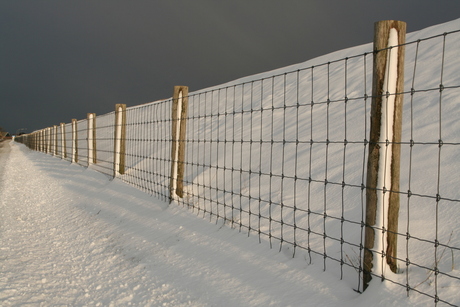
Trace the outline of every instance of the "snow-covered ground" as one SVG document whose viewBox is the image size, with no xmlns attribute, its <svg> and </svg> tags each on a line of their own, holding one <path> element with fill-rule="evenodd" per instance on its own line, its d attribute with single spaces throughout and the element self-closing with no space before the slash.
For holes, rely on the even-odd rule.
<svg viewBox="0 0 460 307">
<path fill-rule="evenodd" d="M 431 302 L 424 298 L 406 298 L 404 291 L 391 292 L 396 287 L 386 283 L 374 285 L 363 294 L 358 294 L 328 271 L 323 272 L 321 265 L 307 265 L 306 259 L 299 257 L 293 258 L 290 252 L 285 253 L 258 243 L 256 236 L 249 236 L 220 224 L 210 223 L 179 206 L 166 204 L 118 180 L 109 181 L 107 177 L 93 170 L 83 168 L 41 153 L 31 151 L 24 146 L 12 142 L 3 146 L 11 146 L 2 178 L 0 193 L 0 306 L 271 306 L 404 306 Z"/>
<path fill-rule="evenodd" d="M 2 146 L 11 146 L 11 153 L 0 152 L 3 157 L 8 157 L 0 176 L 0 306 L 22 305 L 161 306 L 383 306 L 433 305 L 434 299 L 415 293 L 423 290 L 433 296 L 438 289 L 441 299 L 460 306 L 458 259 L 460 242 L 458 201 L 460 192 L 456 184 L 460 180 L 458 108 L 460 53 L 460 32 L 446 37 L 446 49 L 443 53 L 443 36 L 406 47 L 405 91 L 416 90 L 412 109 L 410 93 L 405 95 L 403 119 L 403 142 L 407 142 L 402 150 L 401 191 L 414 193 L 410 203 L 404 194 L 401 207 L 400 233 L 409 232 L 410 286 L 415 288 L 407 299 L 405 288 L 388 281 L 380 282 L 375 278 L 363 295 L 354 292 L 358 280 L 346 272 L 342 281 L 334 267 L 323 272 L 322 255 L 314 256 L 311 266 L 306 251 L 298 250 L 294 259 L 291 246 L 283 245 L 280 253 L 277 245 L 271 251 L 265 239 L 260 245 L 257 235 L 240 232 L 219 221 L 211 223 L 181 206 L 178 200 L 169 205 L 129 186 L 120 179 L 111 180 L 95 171 L 96 167 L 85 168 L 51 156 L 31 151 L 18 144 L 6 143 Z M 329 139 L 342 141 L 345 131 L 347 140 L 361 141 L 367 137 L 363 122 L 368 116 L 360 105 L 349 103 L 345 121 L 341 104 L 331 104 L 331 129 L 326 133 L 325 107 L 320 105 L 315 113 L 315 141 Z M 371 74 L 351 59 L 344 89 L 343 69 L 331 73 L 330 78 L 315 72 L 315 99 L 323 101 L 331 83 L 330 97 L 339 101 L 348 90 L 347 97 L 369 95 Z M 187 149 L 195 159 L 186 171 L 187 192 L 191 198 L 205 192 L 194 190 L 205 182 L 214 183 L 209 169 L 197 169 L 194 165 L 212 165 L 215 172 L 236 167 L 232 160 L 243 162 L 243 151 L 235 158 L 221 160 L 216 151 L 205 154 L 210 161 L 204 159 L 192 141 Z M 348 193 L 346 218 L 361 222 L 360 194 L 362 155 L 362 143 L 357 143 L 358 150 L 354 152 L 348 144 L 347 169 L 347 183 L 356 184 L 358 193 Z M 215 87 L 222 88 L 370 52 L 373 46 L 367 44 L 326 55 L 300 64 L 237 80 Z M 251 121 L 260 119 L 261 140 L 270 129 L 266 123 L 277 128 L 272 139 L 295 139 L 293 121 L 285 120 L 282 113 L 277 113 L 273 122 L 255 114 Z M 319 182 L 316 191 L 312 188 L 312 202 L 321 214 L 324 194 L 324 153 L 322 146 L 318 152 L 310 175 Z M 257 153 L 247 168 L 265 167 L 262 158 L 284 166 L 284 174 L 308 170 L 295 166 L 292 150 L 280 162 Z M 407 35 L 407 42 L 460 29 L 460 19 Z M 329 154 L 328 176 L 341 182 L 343 144 Z M 340 215 L 340 185 L 337 190 L 328 194 L 328 214 Z M 212 125 L 193 124 L 193 116 L 189 131 L 213 138 Z M 299 118 L 308 142 L 309 105 L 307 101 Z M 271 183 L 264 186 L 260 181 L 252 186 L 252 193 L 270 194 Z M 138 167 L 132 162 L 124 177 L 143 171 L 144 160 L 136 161 Z M 405 285 L 407 275 L 386 273 L 387 278 Z M 338 252 L 341 240 L 336 240 L 328 245 L 328 254 Z M 345 231 L 345 235 L 360 243 L 359 225 L 356 231 Z M 299 98 L 309 101 L 309 86 L 303 86 L 299 92 Z M 404 260 L 406 246 L 402 235 L 398 253 Z M 434 239 L 457 249 L 434 248 Z M 311 246 L 322 248 L 324 241 L 320 235 Z M 251 110 L 253 99 L 242 99 L 250 105 L 241 105 L 241 109 Z M 435 265 L 441 269 L 440 275 L 435 281 L 432 270 Z M 318 215 L 318 233 L 322 233 L 323 217 Z M 252 130 L 246 129 L 240 138 L 253 137 Z M 441 81 L 445 87 L 440 104 L 439 85 Z M 436 193 L 449 201 L 440 200 L 437 213 Z M 220 90 L 203 89 L 211 97 Z M 440 152 L 437 142 L 440 137 L 445 144 Z M 410 152 L 408 143 L 413 139 L 417 143 Z M 363 74 L 369 83 L 363 91 Z M 245 189 L 236 182 L 234 187 L 240 192 Z M 412 78 L 416 58 L 417 62 L 416 78 Z M 309 76 L 305 74 L 303 84 L 309 85 Z M 307 225 L 305 216 L 296 221 Z M 277 82 L 279 86 L 290 87 L 289 83 Z M 327 230 L 330 235 L 339 223 Z M 261 91 L 257 97 L 270 97 Z M 298 193 L 299 203 L 305 195 Z M 229 139 L 224 129 L 219 132 Z M 260 180 L 254 172 L 252 180 Z M 254 88 L 264 84 L 255 82 Z M 406 265 L 401 261 L 402 273 Z M 444 54 L 447 62 L 442 67 Z M 429 195 L 421 198 L 415 194 Z M 290 194 L 285 201 L 292 201 Z"/>
</svg>

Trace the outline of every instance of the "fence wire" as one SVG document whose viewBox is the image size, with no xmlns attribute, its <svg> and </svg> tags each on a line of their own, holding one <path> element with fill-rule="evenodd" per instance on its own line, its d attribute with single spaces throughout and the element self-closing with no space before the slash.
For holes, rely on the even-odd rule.
<svg viewBox="0 0 460 307">
<path fill-rule="evenodd" d="M 362 290 L 367 162 L 369 147 L 370 106 L 372 98 L 372 67 L 373 51 L 263 78 L 189 94 L 185 141 L 186 155 L 184 162 L 184 197 L 175 200 L 213 222 L 221 221 L 279 249 L 295 255 L 301 252 L 309 263 L 320 263 L 324 270 L 340 271 L 340 277 L 358 292 Z M 421 294 L 434 302 L 453 306 L 460 284 L 460 273 L 456 267 L 460 252 L 460 231 L 443 225 L 456 225 L 460 199 L 458 187 L 460 164 L 455 162 L 460 153 L 458 126 L 460 87 L 458 72 L 460 65 L 460 31 L 453 31 L 404 44 L 406 51 L 404 93 L 388 93 L 388 95 L 404 95 L 403 128 L 401 146 L 401 181 L 399 193 L 401 202 L 398 237 L 398 254 L 399 274 L 393 274 L 387 269 L 373 278 L 390 281 L 410 293 Z M 172 125 L 171 112 L 173 99 L 127 108 L 126 113 L 126 150 L 125 173 L 118 175 L 120 179 L 165 201 L 170 201 Z M 90 166 L 103 173 L 114 176 L 114 112 L 96 117 L 97 163 Z M 67 145 L 66 160 L 71 161 L 72 124 L 65 126 L 65 143 L 53 128 L 15 138 L 35 149 L 63 157 L 62 143 Z M 87 120 L 77 121 L 78 164 L 88 167 Z M 372 250 L 376 257 L 386 257 L 384 251 Z M 375 231 L 384 233 L 385 229 L 374 227 Z"/>
<path fill-rule="evenodd" d="M 308 260 L 311 264 L 315 255 L 321 260 L 324 270 L 329 266 L 337 267 L 341 275 L 356 275 L 355 289 L 361 288 L 361 268 L 364 196 L 368 125 L 368 105 L 370 101 L 370 77 L 368 61 L 372 59 L 372 54 L 365 54 L 271 77 L 190 95 L 187 125 L 184 196 L 181 202 L 205 217 L 224 220 L 233 227 L 267 240 L 272 247 L 289 249 L 294 256 L 298 248 L 308 252 Z M 349 89 L 350 68 L 364 81 Z M 361 129 L 347 129 L 351 125 Z M 327 88 L 326 92 L 317 89 Z"/>
<path fill-rule="evenodd" d="M 126 160 L 125 164 L 126 170 L 125 174 L 119 176 L 122 180 L 140 189 L 155 196 L 164 201 L 169 200 L 169 182 L 171 166 L 171 100 L 166 100 L 160 102 L 133 107 L 126 110 Z"/>
<path fill-rule="evenodd" d="M 96 117 L 96 122 L 95 126 L 96 132 L 96 162 L 91 167 L 96 170 L 108 176 L 112 177 L 114 174 L 113 170 L 114 156 L 114 112 L 109 113 Z"/>
</svg>

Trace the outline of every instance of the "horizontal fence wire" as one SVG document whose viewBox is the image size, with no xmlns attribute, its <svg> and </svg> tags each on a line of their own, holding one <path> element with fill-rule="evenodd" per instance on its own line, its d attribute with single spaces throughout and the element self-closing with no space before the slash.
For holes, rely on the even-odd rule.
<svg viewBox="0 0 460 307">
<path fill-rule="evenodd" d="M 76 131 L 77 136 L 76 138 L 77 142 L 78 154 L 78 159 L 76 163 L 82 166 L 87 167 L 88 165 L 88 123 L 87 119 L 85 119 L 77 121 L 77 127 Z"/>
<path fill-rule="evenodd" d="M 184 167 L 183 198 L 173 198 L 177 202 L 211 221 L 223 222 L 294 256 L 301 252 L 309 263 L 320 264 L 324 270 L 339 272 L 340 278 L 357 291 L 362 291 L 362 266 L 366 203 L 367 158 L 369 149 L 370 109 L 372 98 L 372 71 L 373 51 L 254 80 L 190 93 L 186 118 L 186 138 L 178 141 L 185 145 L 185 161 L 177 161 Z M 460 66 L 460 30 L 404 43 L 406 56 L 404 93 L 385 93 L 404 96 L 401 147 L 401 180 L 399 193 L 401 202 L 399 222 L 397 258 L 399 271 L 396 275 L 387 269 L 373 278 L 395 284 L 409 295 L 420 294 L 435 304 L 455 305 L 460 279 L 457 263 L 460 255 L 460 232 L 444 225 L 457 225 L 460 196 L 458 188 L 460 164 L 454 162 L 460 154 L 460 136 L 458 132 L 460 85 L 458 74 Z M 165 201 L 169 201 L 172 158 L 172 99 L 126 108 L 126 133 L 125 172 L 117 175 L 121 180 Z M 96 125 L 97 163 L 90 167 L 109 175 L 114 175 L 114 113 L 98 116 Z M 53 153 L 53 129 L 45 129 L 38 132 L 15 139 L 44 152 Z M 78 164 L 88 167 L 87 120 L 77 121 Z M 65 135 L 67 147 L 71 136 L 71 125 L 67 124 Z M 376 257 L 387 257 L 384 251 L 372 250 Z M 374 231 L 384 233 L 387 229 L 374 227 Z"/>
<path fill-rule="evenodd" d="M 361 278 L 362 236 L 363 231 L 362 214 L 364 206 L 363 187 L 367 152 L 368 118 L 368 105 L 370 101 L 371 52 L 359 56 L 348 58 L 245 83 L 190 95 L 187 121 L 184 197 L 181 202 L 205 217 L 221 219 L 234 227 L 267 240 L 272 247 L 275 243 L 279 249 L 288 249 L 294 255 L 298 249 L 306 250 L 310 264 L 314 258 L 322 264 L 324 269 L 333 267 L 340 271 L 340 275 L 355 276 L 355 288 L 360 289 Z M 351 77 L 363 80 L 350 89 L 348 81 Z M 349 125 L 360 127 L 350 131 Z"/>
<path fill-rule="evenodd" d="M 110 177 L 114 176 L 113 175 L 114 151 L 114 120 L 115 116 L 114 112 L 102 115 L 96 117 L 96 122 L 95 127 L 96 133 L 96 163 L 92 164 L 92 168 Z"/>
<path fill-rule="evenodd" d="M 72 152 L 73 145 L 72 144 L 72 124 L 70 123 L 68 123 L 64 125 L 64 131 L 66 154 L 64 158 L 66 161 L 71 162 L 72 162 L 73 153 Z"/>
<path fill-rule="evenodd" d="M 457 225 L 456 214 L 460 207 L 460 199 L 457 185 L 460 172 L 460 164 L 451 162 L 460 154 L 460 137 L 458 129 L 460 86 L 458 75 L 460 64 L 458 53 L 460 49 L 460 30 L 413 42 L 406 46 L 406 54 L 414 55 L 410 65 L 406 65 L 407 78 L 404 96 L 406 104 L 403 120 L 406 126 L 403 132 L 401 149 L 405 167 L 400 173 L 404 183 L 401 187 L 401 207 L 400 217 L 405 219 L 400 224 L 398 235 L 401 243 L 399 252 L 400 270 L 407 276 L 404 285 L 408 291 L 413 290 L 430 297 L 437 303 L 452 305 L 447 295 L 455 299 L 460 283 L 460 273 L 455 268 L 455 261 L 460 255 L 460 234 L 457 229 L 447 228 L 442 225 Z M 428 252 L 433 257 L 425 257 Z"/>
<path fill-rule="evenodd" d="M 166 100 L 164 101 L 147 104 L 126 109 L 126 160 L 125 165 L 126 169 L 125 174 L 121 175 L 120 179 L 146 192 L 151 194 L 164 201 L 169 200 L 169 185 L 171 166 L 171 112 L 172 100 Z"/>
</svg>

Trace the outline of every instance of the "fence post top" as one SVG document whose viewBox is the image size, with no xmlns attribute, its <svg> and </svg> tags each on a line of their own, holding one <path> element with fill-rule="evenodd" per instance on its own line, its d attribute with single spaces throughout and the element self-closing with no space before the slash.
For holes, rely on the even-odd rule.
<svg viewBox="0 0 460 307">
<path fill-rule="evenodd" d="M 406 22 L 397 20 L 380 20 L 382 21 L 377 21 L 373 24 L 376 25 L 386 24 L 395 25 L 406 25 Z"/>
<path fill-rule="evenodd" d="M 126 110 L 126 104 L 115 104 L 115 109 L 118 113 L 118 111 L 122 111 Z"/>
<path fill-rule="evenodd" d="M 401 32 L 405 34 L 407 26 L 406 22 L 402 21 L 394 20 L 381 20 L 383 21 L 378 21 L 374 23 L 374 37 L 376 37 L 390 30 L 391 29 L 395 29 L 399 32 Z"/>
<path fill-rule="evenodd" d="M 183 97 L 188 95 L 188 86 L 183 86 L 177 85 L 179 86 L 174 86 L 174 95 L 177 95 L 182 92 Z"/>
</svg>

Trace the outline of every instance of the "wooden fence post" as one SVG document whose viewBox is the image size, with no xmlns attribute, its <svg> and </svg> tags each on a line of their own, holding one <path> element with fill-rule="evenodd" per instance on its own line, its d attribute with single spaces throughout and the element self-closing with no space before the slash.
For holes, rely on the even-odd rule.
<svg viewBox="0 0 460 307">
<path fill-rule="evenodd" d="M 51 128 L 49 127 L 45 129 L 47 129 L 47 153 L 51 153 L 52 149 L 52 137 Z"/>
<path fill-rule="evenodd" d="M 125 174 L 125 165 L 126 133 L 126 104 L 115 104 L 115 122 L 114 141 L 115 139 L 114 146 L 114 178 L 118 174 Z"/>
<path fill-rule="evenodd" d="M 58 153 L 58 127 L 59 126 L 55 125 L 53 127 L 53 154 L 55 157 Z"/>
<path fill-rule="evenodd" d="M 185 155 L 186 125 L 186 120 L 188 104 L 188 86 L 175 86 L 174 88 L 172 104 L 172 139 L 171 162 L 170 193 L 170 203 L 174 198 L 174 194 L 182 198 L 183 196 L 183 183 Z"/>
<path fill-rule="evenodd" d="M 45 145 L 45 129 L 42 129 L 41 132 L 41 150 L 42 152 L 46 152 Z"/>
<path fill-rule="evenodd" d="M 375 23 L 374 34 L 374 59 L 372 97 L 368 163 L 367 170 L 365 240 L 363 266 L 363 290 L 367 288 L 373 274 L 384 276 L 385 267 L 384 258 L 392 271 L 397 273 L 397 240 L 399 205 L 400 144 L 401 139 L 403 88 L 404 84 L 404 46 L 400 46 L 405 43 L 406 23 L 399 21 L 388 20 Z M 373 252 L 380 253 L 374 259 Z"/>
<path fill-rule="evenodd" d="M 48 127 L 46 129 L 46 143 L 47 141 L 46 148 L 46 152 L 48 155 L 51 151 L 52 141 L 51 143 L 52 139 L 51 129 L 52 128 Z"/>
<path fill-rule="evenodd" d="M 77 163 L 78 161 L 78 144 L 77 123 L 77 119 L 72 119 L 72 163 Z"/>
<path fill-rule="evenodd" d="M 93 164 L 95 164 L 97 160 L 96 153 L 96 114 L 94 113 L 88 113 L 87 116 L 87 129 L 88 137 L 87 135 L 88 145 L 88 165 Z"/>
<path fill-rule="evenodd" d="M 61 158 L 63 159 L 67 158 L 66 140 L 65 129 L 65 123 L 60 123 L 61 133 L 61 148 L 62 146 L 61 154 Z"/>
<path fill-rule="evenodd" d="M 46 128 L 44 129 L 42 129 L 42 142 L 41 140 L 42 146 L 42 152 L 46 153 Z"/>
<path fill-rule="evenodd" d="M 49 127 L 47 127 L 46 130 L 46 152 L 47 154 L 50 153 L 51 143 L 51 132 Z"/>
</svg>

